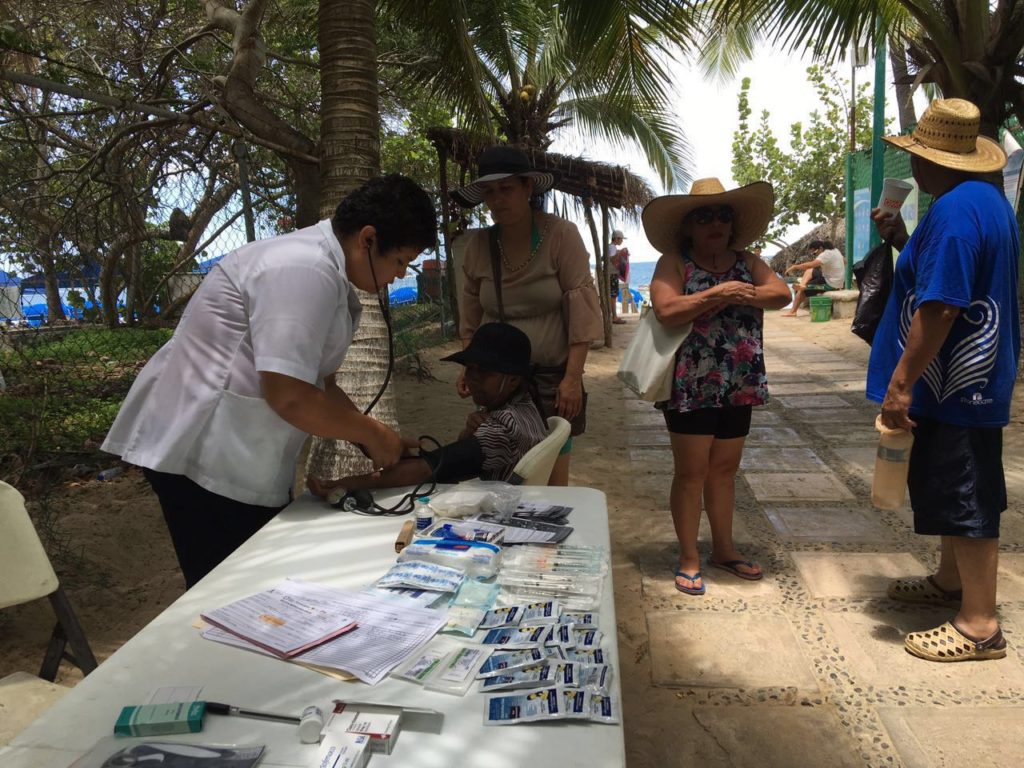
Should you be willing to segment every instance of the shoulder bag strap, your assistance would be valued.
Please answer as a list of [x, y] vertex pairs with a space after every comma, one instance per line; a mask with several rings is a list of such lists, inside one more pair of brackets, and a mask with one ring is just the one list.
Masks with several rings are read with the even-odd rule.
[[499, 239], [499, 230], [497, 225], [494, 225], [489, 228], [489, 238], [491, 262], [494, 287], [498, 308], [498, 315], [500, 322], [504, 323], [505, 319], [502, 294], [502, 287], [500, 255], [498, 237]]

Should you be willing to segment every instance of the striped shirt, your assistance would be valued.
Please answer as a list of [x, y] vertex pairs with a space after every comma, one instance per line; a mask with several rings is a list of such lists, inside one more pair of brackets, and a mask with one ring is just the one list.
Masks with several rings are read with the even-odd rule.
[[547, 427], [531, 397], [526, 393], [520, 393], [502, 407], [490, 413], [487, 418], [477, 429], [473, 436], [480, 444], [484, 457], [480, 478], [486, 480], [507, 480], [518, 462], [527, 452], [547, 436]]

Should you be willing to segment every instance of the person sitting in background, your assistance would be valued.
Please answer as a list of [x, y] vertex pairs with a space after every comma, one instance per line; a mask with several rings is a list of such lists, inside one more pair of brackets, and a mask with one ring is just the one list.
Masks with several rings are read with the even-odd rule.
[[811, 260], [792, 265], [786, 269], [785, 274], [789, 275], [798, 272], [803, 272], [799, 282], [793, 285], [794, 296], [791, 311], [780, 313], [784, 317], [792, 317], [796, 315], [799, 308], [808, 304], [810, 296], [826, 291], [842, 289], [845, 281], [845, 261], [841, 253], [828, 240], [815, 240], [810, 243]]
[[418, 455], [404, 457], [399, 463], [378, 472], [311, 484], [311, 490], [320, 497], [339, 487], [348, 490], [412, 486], [433, 479], [440, 483], [455, 483], [478, 477], [484, 480], [508, 480], [518, 462], [528, 451], [547, 436], [547, 428], [540, 411], [531, 375], [531, 343], [525, 333], [511, 325], [494, 322], [480, 325], [466, 349], [441, 359], [465, 365], [465, 381], [477, 409], [469, 415], [457, 441], [431, 451], [421, 450]]

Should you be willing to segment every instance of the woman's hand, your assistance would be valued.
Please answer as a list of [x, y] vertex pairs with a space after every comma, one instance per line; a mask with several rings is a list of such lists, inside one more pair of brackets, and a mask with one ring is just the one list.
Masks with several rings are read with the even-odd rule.
[[734, 280], [724, 282], [719, 284], [716, 289], [716, 297], [730, 304], [745, 304], [752, 300], [755, 296], [755, 288], [753, 284]]
[[466, 426], [460, 434], [460, 439], [464, 439], [473, 435], [481, 424], [486, 420], [489, 414], [486, 410], [478, 410], [468, 414], [466, 421]]
[[558, 415], [571, 422], [580, 412], [582, 407], [582, 375], [566, 373], [560, 382], [556, 391], [555, 407]]
[[370, 437], [364, 445], [365, 451], [373, 464], [373, 470], [387, 468], [399, 462], [406, 448], [406, 441], [396, 432], [380, 422], [374, 422], [376, 426]]
[[325, 499], [332, 490], [339, 487], [345, 488], [346, 478], [331, 480], [318, 478], [312, 475], [307, 475], [306, 480], [307, 486], [313, 495]]
[[470, 396], [470, 392], [466, 383], [466, 375], [465, 368], [463, 368], [458, 377], [456, 383], [457, 394], [462, 398], [466, 398]]

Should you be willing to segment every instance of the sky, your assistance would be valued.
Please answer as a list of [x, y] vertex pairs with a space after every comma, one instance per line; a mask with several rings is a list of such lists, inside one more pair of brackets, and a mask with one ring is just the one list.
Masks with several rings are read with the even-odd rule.
[[[806, 69], [813, 62], [761, 48], [751, 61], [741, 67], [737, 76], [725, 82], [709, 83], [697, 69], [676, 64], [676, 109], [692, 151], [693, 161], [691, 172], [692, 178], [718, 177], [727, 189], [736, 186], [731, 175], [732, 139], [738, 124], [737, 100], [742, 79], [749, 76], [752, 81], [749, 98], [753, 115], [758, 117], [765, 108], [771, 113], [769, 123], [783, 147], [788, 147], [789, 125], [799, 120], [804, 120], [819, 105], [812, 86], [807, 82]], [[638, 150], [622, 150], [572, 136], [559, 138], [551, 147], [552, 151], [583, 155], [596, 161], [612, 158], [646, 180], [658, 194], [664, 194], [664, 189]], [[624, 232], [632, 261], [656, 261], [659, 255], [644, 238], [640, 221], [621, 220], [615, 224]], [[873, 82], [874, 64], [856, 70], [856, 84]], [[802, 227], [791, 227], [787, 239], [796, 240], [810, 228], [809, 224]], [[836, 66], [838, 77], [850, 81], [849, 62]], [[923, 111], [925, 103], [919, 95], [915, 100], [919, 116]], [[893, 104], [896, 96], [890, 85], [886, 104]], [[891, 106], [886, 109], [895, 116], [895, 107]]]

